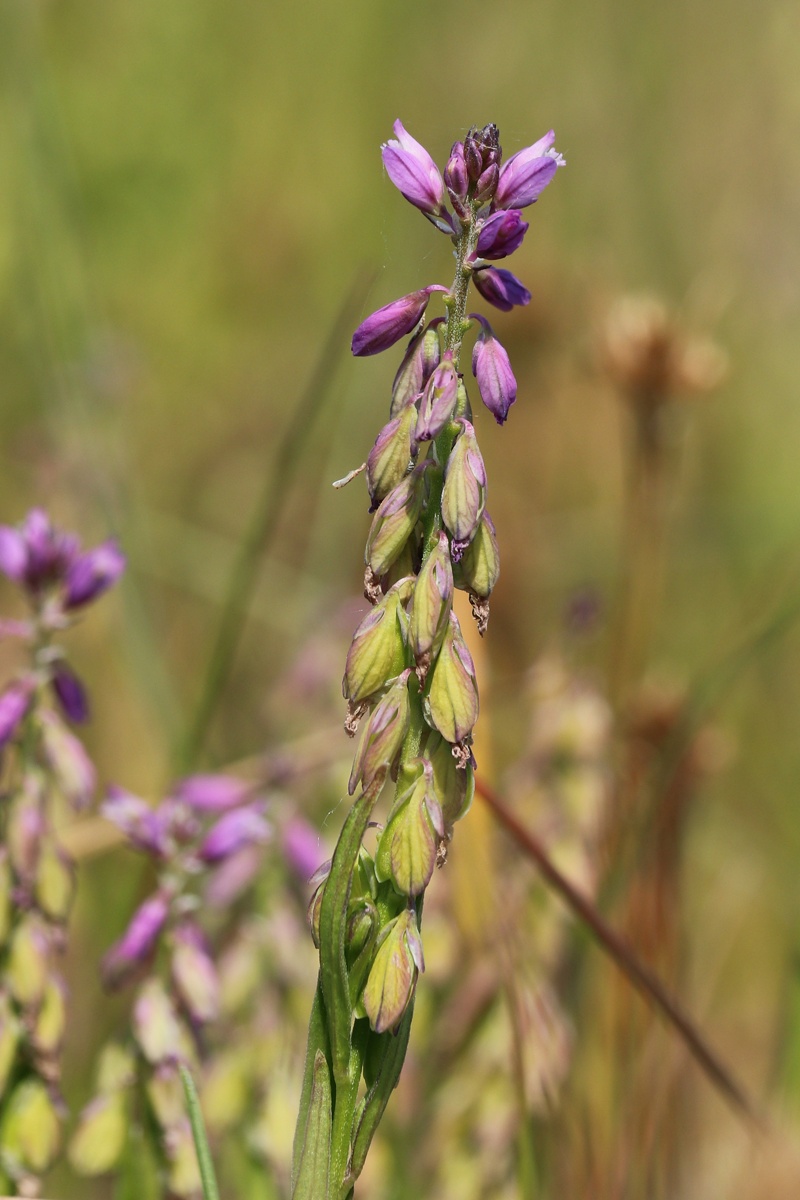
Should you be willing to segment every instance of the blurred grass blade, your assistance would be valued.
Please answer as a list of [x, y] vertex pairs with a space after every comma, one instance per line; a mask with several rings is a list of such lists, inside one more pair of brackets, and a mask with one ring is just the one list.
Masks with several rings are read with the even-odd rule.
[[219, 1193], [212, 1159], [209, 1147], [199, 1099], [193, 1079], [185, 1065], [182, 1062], [179, 1066], [202, 1184], [204, 1200], [219, 1200]]
[[330, 1158], [332, 1115], [332, 1098], [329, 1068], [322, 1051], [317, 1050], [314, 1059], [311, 1094], [298, 1163], [297, 1177], [292, 1194], [292, 1200], [328, 1200], [330, 1191]]
[[317, 419], [325, 407], [342, 353], [342, 348], [348, 344], [349, 334], [372, 281], [372, 276], [362, 271], [357, 275], [336, 316], [303, 395], [296, 407], [282, 441], [275, 454], [273, 468], [267, 478], [234, 563], [205, 671], [199, 700], [177, 755], [179, 772], [186, 772], [193, 767], [199, 755], [217, 705], [229, 677], [240, 640], [248, 604], [257, 580], [261, 557], [269, 547], [291, 484]]
[[710, 1047], [691, 1019], [654, 973], [639, 960], [633, 950], [619, 934], [609, 926], [595, 905], [578, 891], [553, 863], [541, 842], [521, 824], [496, 793], [482, 780], [476, 779], [476, 791], [523, 852], [535, 862], [545, 881], [563, 900], [623, 972], [635, 988], [655, 1005], [681, 1039], [695, 1060], [714, 1085], [735, 1109], [759, 1127], [764, 1124], [756, 1106], [727, 1067]]

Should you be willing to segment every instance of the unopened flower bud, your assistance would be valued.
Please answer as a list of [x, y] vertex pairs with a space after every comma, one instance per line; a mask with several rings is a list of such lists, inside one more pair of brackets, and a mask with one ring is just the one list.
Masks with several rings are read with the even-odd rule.
[[116, 542], [110, 540], [77, 557], [67, 571], [66, 586], [65, 607], [69, 609], [80, 607], [94, 600], [116, 583], [126, 567], [126, 559]]
[[66, 992], [63, 980], [57, 977], [49, 980], [37, 1013], [31, 1036], [33, 1046], [37, 1054], [45, 1058], [51, 1058], [57, 1054], [62, 1045], [66, 1026]]
[[112, 988], [119, 986], [139, 967], [148, 961], [154, 952], [170, 911], [169, 897], [165, 893], [159, 892], [145, 900], [134, 913], [124, 934], [110, 949], [104, 957], [101, 969], [105, 985]]
[[379, 603], [369, 611], [356, 630], [348, 651], [342, 687], [344, 698], [356, 705], [367, 700], [383, 688], [388, 680], [397, 676], [405, 667], [407, 620], [404, 606], [413, 591], [414, 579], [407, 578], [394, 585]]
[[529, 226], [516, 210], [501, 210], [493, 214], [486, 220], [481, 228], [476, 248], [476, 257], [491, 260], [501, 259], [513, 253], [521, 244]]
[[226, 813], [212, 826], [202, 843], [199, 852], [199, 859], [208, 864], [215, 864], [227, 859], [246, 846], [266, 843], [271, 837], [271, 827], [264, 814], [266, 806], [264, 802], [253, 802]]
[[425, 491], [425, 472], [429, 463], [425, 462], [418, 466], [407, 476], [385, 497], [374, 515], [366, 546], [365, 561], [376, 576], [383, 576], [400, 553], [413, 532], [422, 510]]
[[135, 1001], [133, 1011], [133, 1028], [134, 1036], [145, 1058], [152, 1064], [171, 1061], [181, 1056], [186, 1046], [186, 1034], [179, 1021], [173, 1004], [160, 979], [151, 977], [142, 986]]
[[178, 993], [193, 1021], [202, 1024], [215, 1019], [219, 1015], [220, 1001], [220, 992], [217, 972], [200, 929], [194, 924], [187, 922], [175, 930], [171, 962], [171, 973]]
[[486, 267], [474, 270], [473, 280], [478, 291], [488, 302], [503, 311], [511, 311], [516, 306], [524, 306], [530, 303], [531, 293], [513, 273], [503, 268]]
[[453, 824], [468, 812], [474, 796], [474, 772], [470, 763], [463, 769], [457, 767], [450, 743], [434, 732], [429, 739], [425, 749], [425, 757], [430, 763], [433, 775], [433, 787], [441, 807], [446, 836], [448, 836]]
[[363, 995], [363, 1006], [372, 1028], [378, 1034], [397, 1027], [413, 995], [419, 973], [425, 969], [421, 942], [414, 911], [405, 910], [384, 929]]
[[430, 321], [425, 329], [414, 335], [410, 341], [393, 383], [390, 416], [395, 418], [409, 401], [415, 400], [422, 391], [429, 377], [439, 364], [441, 357], [441, 347], [438, 329], [445, 319], [437, 317]]
[[408, 679], [411, 673], [410, 669], [406, 669], [399, 676], [376, 706], [362, 737], [352, 768], [347, 791], [352, 795], [359, 783], [366, 790], [383, 772], [384, 776], [391, 768], [404, 741], [410, 721], [410, 703], [408, 689]]
[[96, 787], [96, 774], [95, 769], [83, 745], [52, 711], [39, 712], [44, 753], [64, 797], [76, 811], [80, 811], [90, 803]]
[[31, 681], [22, 680], [12, 683], [0, 696], [0, 750], [4, 747], [14, 738], [26, 715], [32, 701], [33, 687]]
[[444, 173], [444, 181], [453, 204], [460, 216], [464, 216], [467, 210], [465, 203], [467, 199], [469, 184], [469, 177], [466, 164], [464, 144], [460, 142], [455, 142], [452, 147]]
[[452, 603], [453, 577], [447, 533], [440, 531], [437, 543], [423, 564], [415, 585], [409, 616], [409, 643], [416, 660], [423, 668], [423, 678], [432, 657], [441, 643], [447, 628]]
[[475, 185], [474, 199], [477, 204], [486, 204], [492, 199], [496, 191], [499, 175], [499, 168], [497, 164], [493, 163], [488, 166], [481, 174]]
[[126, 1144], [129, 1124], [124, 1094], [120, 1092], [96, 1096], [81, 1112], [78, 1125], [69, 1144], [68, 1155], [69, 1161], [74, 1170], [84, 1176], [96, 1176], [112, 1170], [119, 1162]]
[[477, 314], [472, 314], [480, 321], [483, 327], [473, 349], [472, 365], [473, 373], [477, 379], [482, 400], [497, 422], [502, 425], [507, 418], [510, 407], [516, 401], [517, 385], [506, 350], [495, 337], [487, 320]]
[[50, 945], [45, 927], [39, 919], [32, 915], [26, 915], [11, 934], [5, 972], [8, 985], [13, 997], [24, 1007], [35, 1007], [41, 1002], [49, 976]]
[[181, 780], [172, 791], [174, 798], [181, 800], [196, 812], [205, 813], [216, 813], [226, 811], [244, 803], [253, 792], [253, 785], [248, 781], [235, 776], [220, 774], [196, 774]]
[[477, 720], [479, 705], [474, 663], [464, 640], [455, 614], [451, 612], [448, 629], [432, 672], [423, 704], [426, 719], [450, 744], [460, 743], [469, 736]]
[[89, 718], [89, 704], [85, 688], [79, 678], [64, 663], [59, 663], [54, 670], [52, 683], [55, 694], [62, 712], [67, 719], [77, 724], [85, 723]]
[[369, 356], [383, 351], [393, 345], [404, 336], [412, 332], [426, 310], [432, 292], [447, 292], [447, 288], [441, 285], [431, 285], [402, 297], [384, 306], [370, 315], [358, 328], [353, 335], [351, 349], [354, 356]]
[[51, 1165], [59, 1151], [61, 1139], [61, 1123], [47, 1086], [38, 1079], [29, 1078], [18, 1084], [6, 1103], [0, 1133], [0, 1142], [5, 1160], [14, 1163], [18, 1171], [36, 1176], [42, 1175]]
[[445, 833], [442, 811], [434, 789], [432, 768], [429, 762], [420, 760], [418, 777], [398, 798], [391, 811], [380, 840], [375, 861], [376, 872], [379, 880], [391, 879], [397, 889], [404, 895], [413, 896], [421, 894], [429, 883], [435, 867], [438, 847]]
[[472, 424], [462, 417], [458, 422], [462, 430], [448, 459], [442, 498], [442, 515], [446, 526], [452, 536], [452, 559], [458, 563], [464, 550], [476, 533], [485, 507], [486, 489], [486, 474], [484, 464]]
[[53, 921], [61, 923], [65, 922], [69, 914], [75, 891], [75, 874], [72, 862], [57, 846], [52, 838], [47, 838], [43, 844], [37, 867], [35, 885], [35, 897], [40, 910]]
[[7, 1083], [16, 1060], [17, 1051], [22, 1031], [20, 1021], [14, 1011], [8, 994], [0, 991], [0, 1096], [5, 1096]]
[[499, 143], [499, 131], [496, 125], [492, 123], [481, 128], [474, 127], [470, 129], [464, 142], [464, 151], [468, 173], [471, 180], [476, 183], [485, 171], [491, 166], [499, 163], [502, 155], [502, 149]]
[[458, 374], [452, 361], [452, 356], [446, 355], [444, 361], [435, 370], [426, 385], [419, 404], [419, 412], [414, 436], [416, 441], [427, 441], [436, 438], [452, 419], [456, 406], [458, 386]]
[[358, 902], [348, 919], [346, 934], [345, 952], [349, 963], [354, 963], [358, 956], [367, 944], [375, 929], [377, 921], [377, 913], [375, 907], [370, 901], [363, 900]]
[[366, 473], [367, 485], [373, 509], [401, 482], [413, 464], [412, 437], [417, 418], [417, 411], [413, 399], [407, 402], [403, 409], [381, 430], [367, 459]]

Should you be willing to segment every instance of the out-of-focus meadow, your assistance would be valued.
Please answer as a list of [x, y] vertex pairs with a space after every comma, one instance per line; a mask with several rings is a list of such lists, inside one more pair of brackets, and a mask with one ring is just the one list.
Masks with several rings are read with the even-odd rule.
[[[363, 461], [385, 417], [396, 358], [350, 359], [349, 333], [370, 310], [430, 282], [451, 282], [450, 246], [389, 184], [378, 154], [397, 116], [440, 162], [471, 123], [497, 122], [506, 155], [554, 127], [567, 165], [536, 206], [515, 269], [533, 293], [532, 305], [493, 321], [518, 374], [519, 398], [504, 429], [477, 413], [503, 564], [482, 661], [482, 769], [529, 823], [548, 829], [518, 760], [530, 750], [532, 707], [574, 685], [606, 697], [627, 572], [636, 575], [647, 661], [619, 686], [617, 738], [607, 768], [626, 780], [631, 821], [643, 794], [658, 796], [663, 745], [696, 754], [670, 829], [649, 841], [602, 903], [678, 994], [723, 1059], [768, 1113], [769, 1131], [758, 1135], [723, 1101], [662, 1023], [574, 927], [545, 930], [519, 919], [536, 875], [478, 806], [457, 829], [448, 867], [436, 877], [410, 1061], [364, 1179], [364, 1196], [794, 1198], [800, 1188], [800, 737], [800, 237], [800, 12], [790, 1], [647, 5], [631, 0], [432, 4], [352, 0], [346, 4], [4, 0], [0, 12], [2, 186], [0, 190], [0, 521], [14, 524], [36, 503], [91, 542], [116, 532], [130, 559], [125, 585], [69, 643], [94, 698], [88, 745], [103, 778], [155, 799], [187, 761], [183, 756], [236, 553], [276, 477], [285, 480], [248, 605], [238, 654], [193, 766], [217, 767], [331, 734], [333, 769], [286, 782], [284, 799], [322, 830], [321, 859], [338, 832], [349, 745], [336, 743], [342, 665], [357, 610], [367, 518], [362, 484], [333, 493], [329, 484]], [[655, 292], [687, 332], [709, 334], [728, 356], [727, 376], [716, 390], [676, 401], [665, 417], [654, 527], [627, 495], [632, 417], [603, 361], [601, 328], [620, 295]], [[266, 1075], [239, 1159], [217, 1142], [229, 1192], [279, 1196], [315, 962], [310, 939], [284, 931], [267, 957]], [[148, 883], [130, 852], [86, 845], [68, 971], [72, 997], [64, 1091], [76, 1111], [90, 1094], [93, 1058], [103, 1036], [124, 1026], [127, 998], [105, 999], [95, 965]], [[47, 1181], [47, 1196], [111, 1195], [63, 1166]], [[648, 927], [648, 885], [669, 875]], [[507, 958], [485, 951], [513, 923]], [[528, 1003], [513, 982], [531, 976]]]

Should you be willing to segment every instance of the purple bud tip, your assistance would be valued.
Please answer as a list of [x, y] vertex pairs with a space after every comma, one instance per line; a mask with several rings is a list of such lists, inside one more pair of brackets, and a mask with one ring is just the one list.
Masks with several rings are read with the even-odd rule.
[[473, 350], [472, 365], [473, 372], [477, 379], [482, 400], [499, 424], [503, 424], [507, 418], [509, 409], [516, 399], [517, 386], [507, 353], [502, 345], [494, 336], [488, 321], [478, 314], [469, 314], [481, 322], [483, 328]]
[[242, 804], [253, 791], [252, 784], [236, 777], [218, 774], [199, 774], [188, 777], [179, 782], [173, 790], [174, 797], [183, 801], [196, 811], [211, 813], [224, 811]]
[[319, 868], [325, 852], [321, 847], [321, 840], [318, 831], [300, 816], [294, 816], [285, 825], [282, 837], [282, 848], [285, 859], [302, 883], [308, 883]]
[[70, 609], [79, 607], [94, 600], [113, 585], [121, 575], [126, 565], [126, 559], [115, 541], [110, 540], [89, 551], [78, 556], [67, 571], [65, 606]]
[[427, 307], [431, 292], [438, 291], [446, 293], [448, 289], [440, 285], [431, 285], [390, 303], [370, 315], [358, 328], [353, 335], [351, 348], [354, 356], [368, 356], [381, 352], [390, 347], [413, 330], [421, 319]]
[[55, 694], [62, 711], [67, 719], [77, 724], [85, 723], [89, 718], [89, 706], [86, 691], [80, 679], [68, 668], [63, 663], [57, 665], [53, 674], [52, 683]]

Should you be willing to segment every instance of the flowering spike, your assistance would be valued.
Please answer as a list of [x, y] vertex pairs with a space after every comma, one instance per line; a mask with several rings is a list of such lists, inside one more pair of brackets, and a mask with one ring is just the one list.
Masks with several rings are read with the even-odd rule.
[[485, 467], [477, 442], [472, 424], [462, 417], [458, 422], [462, 430], [448, 459], [442, 496], [442, 517], [453, 538], [452, 557], [454, 562], [458, 562], [464, 550], [475, 534], [485, 507], [486, 485]]
[[481, 323], [483, 327], [473, 349], [472, 366], [473, 372], [477, 379], [482, 400], [499, 424], [503, 424], [507, 418], [509, 409], [516, 399], [517, 387], [507, 352], [494, 335], [490, 325], [483, 317], [473, 313]]
[[531, 299], [531, 294], [511, 272], [502, 268], [487, 267], [476, 270], [473, 275], [475, 286], [484, 299], [503, 311], [512, 311], [513, 307], [528, 305]]
[[455, 614], [451, 612], [447, 632], [432, 673], [424, 701], [424, 710], [427, 722], [440, 732], [445, 739], [452, 744], [462, 743], [469, 737], [478, 717], [479, 703], [474, 663], [464, 640]]
[[442, 217], [446, 211], [444, 204], [444, 181], [430, 154], [406, 130], [398, 119], [393, 126], [396, 140], [391, 139], [381, 147], [383, 162], [390, 179], [408, 201], [429, 216]]
[[555, 135], [552, 130], [534, 144], [519, 151], [506, 161], [501, 168], [494, 200], [495, 208], [525, 208], [535, 201], [554, 176], [558, 167], [565, 165], [565, 160], [553, 147]]

